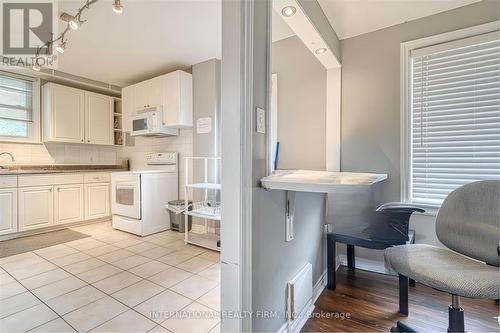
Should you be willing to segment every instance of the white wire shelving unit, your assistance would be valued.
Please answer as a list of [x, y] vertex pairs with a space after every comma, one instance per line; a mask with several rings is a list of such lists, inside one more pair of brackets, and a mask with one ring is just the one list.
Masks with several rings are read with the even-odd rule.
[[[220, 196], [221, 184], [209, 181], [219, 179], [218, 175], [221, 159], [216, 157], [185, 157], [185, 184], [184, 188], [185, 208], [185, 242], [191, 244], [207, 248], [216, 251], [220, 251], [220, 236], [214, 232], [209, 232], [209, 221], [217, 221], [219, 224], [221, 220], [221, 207]], [[203, 219], [204, 223], [204, 233], [189, 231], [189, 216]], [[199, 162], [203, 164], [203, 180], [199, 182], [195, 182], [190, 178], [195, 178], [190, 173], [190, 166], [194, 170], [194, 162]], [[196, 191], [201, 192], [202, 200], [196, 201], [197, 195], [194, 195]], [[213, 175], [209, 176], [209, 167], [211, 164]], [[189, 206], [190, 197], [193, 202], [189, 208]], [[209, 197], [210, 193], [215, 199]]]

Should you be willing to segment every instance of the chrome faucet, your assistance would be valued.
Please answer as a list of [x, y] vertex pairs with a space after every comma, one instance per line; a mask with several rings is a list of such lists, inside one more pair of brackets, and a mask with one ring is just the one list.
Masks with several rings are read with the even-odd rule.
[[[0, 156], [2, 155], [6, 155], [10, 156], [12, 162], [15, 162], [15, 158], [14, 157], [11, 153], [7, 152], [2, 152], [1, 151]], [[0, 165], [0, 169], [7, 169], [9, 168]]]

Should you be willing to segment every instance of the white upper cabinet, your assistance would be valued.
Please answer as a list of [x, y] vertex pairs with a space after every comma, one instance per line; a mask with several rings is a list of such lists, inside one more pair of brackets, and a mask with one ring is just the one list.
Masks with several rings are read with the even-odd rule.
[[114, 111], [114, 101], [113, 97], [52, 83], [47, 83], [43, 87], [44, 142], [84, 143], [88, 144], [109, 145], [114, 145], [113, 113]]
[[86, 142], [90, 144], [109, 145], [114, 145], [113, 128], [113, 122], [114, 118], [113, 114], [114, 110], [114, 102], [112, 98], [108, 96], [89, 92], [85, 92], [85, 132]]
[[148, 105], [149, 101], [149, 89], [150, 83], [149, 81], [145, 81], [140, 83], [133, 86], [133, 95], [134, 93], [133, 102], [133, 111], [143, 110], [149, 107]]
[[192, 82], [192, 75], [183, 71], [175, 71], [164, 76], [165, 92], [165, 104], [163, 116], [164, 116], [164, 122], [167, 127], [171, 127], [180, 128], [193, 126], [193, 105]]
[[192, 93], [192, 75], [186, 72], [178, 70], [174, 72], [153, 78], [122, 89], [123, 117], [123, 130], [131, 132], [131, 116], [136, 113], [151, 108], [156, 108], [163, 111], [163, 120], [164, 126], [174, 128], [184, 128], [193, 126]]
[[59, 142], [80, 143], [84, 143], [84, 115], [85, 111], [84, 100], [84, 91], [82, 90], [55, 84], [49, 83], [43, 86], [44, 131], [44, 141]]

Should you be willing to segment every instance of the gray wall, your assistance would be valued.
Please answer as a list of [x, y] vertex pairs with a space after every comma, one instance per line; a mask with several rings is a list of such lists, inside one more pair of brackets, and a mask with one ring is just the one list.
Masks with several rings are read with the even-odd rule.
[[[377, 188], [377, 193], [373, 195], [373, 206], [381, 202], [400, 201], [400, 43], [498, 20], [500, 15], [499, 0], [487, 0], [481, 2], [417, 20], [347, 39], [341, 41], [342, 59], [342, 128], [341, 171], [388, 173], [388, 179]], [[435, 245], [440, 245], [435, 235], [434, 226], [435, 216], [413, 215], [410, 224], [416, 231], [416, 242]], [[357, 249], [356, 256], [373, 260], [369, 265], [376, 270], [384, 271], [382, 251]], [[346, 211], [357, 208], [349, 206], [349, 202], [339, 201], [329, 208], [334, 224], [341, 224], [342, 214], [336, 215], [336, 212]], [[342, 246], [340, 253], [345, 252]]]
[[417, 20], [347, 39], [341, 41], [342, 61], [342, 132], [341, 171], [378, 172], [388, 173], [388, 179], [382, 189], [380, 201], [394, 201], [400, 199], [400, 62], [400, 43], [493, 21], [499, 19], [500, 11], [498, 0], [486, 0], [481, 2]]
[[326, 168], [325, 156], [326, 134], [326, 70], [316, 57], [311, 53], [297, 36], [292, 37], [272, 43], [272, 73], [277, 73], [278, 79], [278, 134], [277, 138], [280, 143], [278, 169], [301, 169], [322, 170]]
[[[193, 121], [194, 125], [193, 138], [193, 152], [194, 156], [216, 157], [220, 156], [220, 64], [220, 60], [216, 59], [212, 59], [201, 63], [193, 65], [192, 69], [193, 83]], [[196, 132], [196, 123], [197, 119], [207, 117], [212, 118], [212, 132], [200, 134]]]
[[[275, 332], [285, 324], [286, 296], [285, 290], [287, 281], [295, 275], [307, 261], [313, 265], [313, 284], [317, 281], [325, 266], [323, 257], [324, 249], [322, 238], [323, 225], [325, 221], [325, 195], [313, 193], [298, 193], [296, 198], [295, 217], [295, 239], [290, 242], [285, 242], [285, 195], [284, 191], [266, 191], [260, 187], [260, 179], [266, 175], [266, 135], [254, 132], [252, 142], [252, 172], [253, 176], [252, 217], [252, 305], [253, 311], [265, 310], [278, 312], [279, 318], [266, 319], [254, 317], [252, 323], [252, 332]], [[254, 95], [254, 108], [259, 107], [267, 109], [269, 104], [268, 96], [271, 65], [267, 60], [271, 36], [267, 36], [270, 12], [270, 2], [264, 1], [254, 1], [255, 6], [254, 45], [253, 91]]]
[[[220, 131], [221, 115], [220, 105], [221, 89], [220, 72], [221, 61], [217, 59], [211, 59], [192, 66], [193, 87], [193, 156], [198, 157], [221, 157], [221, 152]], [[200, 160], [193, 162], [192, 167], [193, 182], [204, 182], [204, 162]], [[208, 162], [208, 182], [220, 183], [220, 169], [217, 162]], [[196, 127], [197, 119], [211, 117], [212, 129], [210, 133], [198, 133]], [[203, 191], [194, 191], [192, 200], [197, 201], [205, 200]], [[211, 232], [219, 232], [219, 223], [215, 221], [208, 221], [208, 227], [213, 228]], [[209, 191], [209, 199], [220, 201], [219, 191]], [[203, 225], [205, 221], [202, 219], [193, 217], [193, 223]]]

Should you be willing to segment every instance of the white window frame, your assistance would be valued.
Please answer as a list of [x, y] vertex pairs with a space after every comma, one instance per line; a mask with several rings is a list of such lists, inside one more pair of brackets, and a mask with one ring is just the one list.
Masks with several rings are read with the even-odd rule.
[[[495, 21], [489, 23], [424, 38], [412, 41], [404, 42], [400, 44], [400, 85], [401, 89], [400, 94], [400, 111], [401, 129], [400, 133], [401, 153], [400, 177], [401, 179], [401, 202], [411, 203], [410, 189], [411, 165], [411, 60], [410, 56], [412, 50], [470, 37], [477, 35], [491, 32], [500, 31], [500, 21]], [[433, 215], [437, 212], [438, 206], [426, 206], [430, 208], [429, 214]]]
[[40, 78], [33, 77], [7, 72], [0, 72], [1, 75], [9, 76], [15, 78], [32, 81], [33, 87], [33, 91], [32, 95], [33, 99], [32, 104], [32, 121], [28, 127], [28, 136], [25, 138], [20, 137], [4, 136], [0, 136], [0, 142], [13, 143], [26, 143], [41, 144], [41, 108], [40, 85]]

